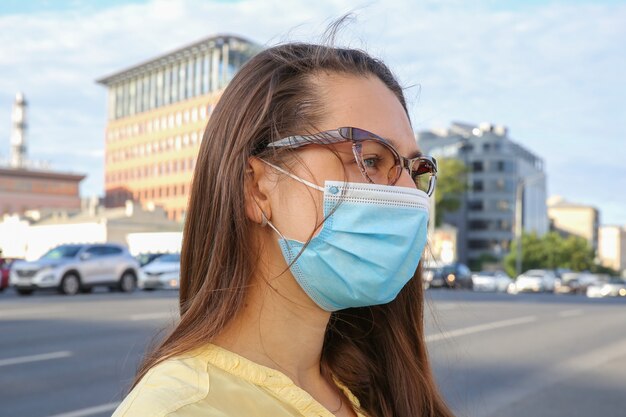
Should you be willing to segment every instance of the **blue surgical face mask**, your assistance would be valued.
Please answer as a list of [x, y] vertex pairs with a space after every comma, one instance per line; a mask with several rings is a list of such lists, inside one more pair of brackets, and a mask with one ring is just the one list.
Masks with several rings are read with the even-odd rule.
[[279, 245], [294, 277], [306, 293], [318, 306], [327, 311], [335, 311], [347, 308], [384, 304], [393, 300], [404, 286], [413, 276], [417, 268], [426, 243], [430, 201], [426, 193], [417, 189], [394, 186], [334, 181], [326, 181], [323, 188], [266, 162], [269, 165], [296, 180], [324, 193], [323, 207], [326, 220], [318, 234], [305, 247], [305, 243], [283, 236], [272, 223], [267, 222], [280, 236]]

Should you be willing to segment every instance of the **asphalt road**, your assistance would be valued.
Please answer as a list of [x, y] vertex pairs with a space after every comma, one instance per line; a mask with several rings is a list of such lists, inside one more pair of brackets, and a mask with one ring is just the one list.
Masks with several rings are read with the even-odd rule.
[[[459, 416], [480, 417], [496, 416], [503, 417], [559, 417], [626, 416], [626, 299], [588, 299], [578, 296], [482, 294], [460, 291], [428, 290], [426, 313], [426, 334], [438, 381], [447, 399]], [[159, 330], [173, 325], [177, 314], [177, 293], [167, 292], [123, 294], [103, 292], [69, 297], [44, 293], [21, 299], [10, 290], [0, 295], [0, 417], [109, 417], [131, 381], [142, 354], [148, 345], [159, 339]]]

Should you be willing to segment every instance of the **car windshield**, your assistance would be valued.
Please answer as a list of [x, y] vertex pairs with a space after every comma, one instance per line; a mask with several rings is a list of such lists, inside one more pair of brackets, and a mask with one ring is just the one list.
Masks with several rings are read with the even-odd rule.
[[61, 259], [74, 258], [81, 248], [81, 246], [77, 245], [63, 245], [50, 250], [39, 259], [46, 260], [54, 260]]
[[530, 270], [532, 271], [528, 271], [525, 275], [532, 277], [541, 277], [545, 274], [544, 271], [536, 270]]
[[180, 261], [180, 255], [178, 254], [168, 254], [160, 256], [153, 262], [164, 263], [179, 263]]
[[495, 276], [496, 273], [493, 271], [481, 271], [479, 274], [479, 275], [484, 276], [488, 276], [492, 277]]

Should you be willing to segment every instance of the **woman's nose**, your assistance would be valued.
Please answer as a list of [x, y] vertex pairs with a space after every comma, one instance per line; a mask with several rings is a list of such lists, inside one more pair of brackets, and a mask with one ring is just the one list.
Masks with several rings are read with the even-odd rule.
[[403, 168], [401, 172], [401, 174], [399, 178], [395, 184], [397, 186], [412, 188], [416, 189], [417, 187], [410, 174], [409, 170], [405, 168]]

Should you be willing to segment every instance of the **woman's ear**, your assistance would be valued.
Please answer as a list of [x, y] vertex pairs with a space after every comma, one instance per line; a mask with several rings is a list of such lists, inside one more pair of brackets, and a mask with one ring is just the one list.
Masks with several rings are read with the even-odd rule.
[[251, 221], [264, 226], [271, 217], [271, 208], [269, 196], [267, 165], [256, 157], [249, 157], [245, 173], [245, 209], [246, 215]]

